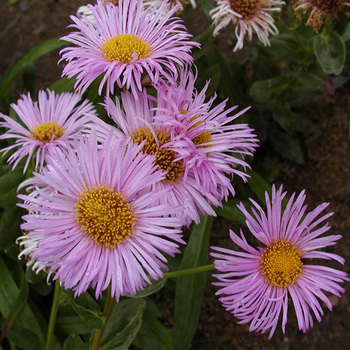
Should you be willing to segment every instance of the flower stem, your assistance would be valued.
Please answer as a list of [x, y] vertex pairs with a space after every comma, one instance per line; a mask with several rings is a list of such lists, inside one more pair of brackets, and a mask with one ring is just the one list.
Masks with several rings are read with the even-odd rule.
[[[110, 285], [107, 291], [107, 298], [105, 306], [103, 313], [104, 321], [105, 319], [105, 324], [107, 324], [113, 310], [115, 303], [115, 298], [111, 298], [111, 292]], [[92, 350], [98, 350], [100, 346], [100, 344], [105, 328], [104, 326], [104, 328], [96, 329], [94, 335], [92, 342], [91, 349]]]
[[59, 302], [60, 288], [60, 283], [58, 279], [55, 282], [54, 293], [51, 311], [48, 328], [46, 342], [45, 346], [45, 350], [51, 350], [52, 348], [53, 338], [56, 320], [59, 306], [58, 300]]
[[200, 273], [209, 271], [214, 270], [214, 264], [209, 264], [207, 265], [201, 266], [183, 270], [168, 272], [164, 273], [164, 278], [173, 278], [186, 275], [190, 275]]

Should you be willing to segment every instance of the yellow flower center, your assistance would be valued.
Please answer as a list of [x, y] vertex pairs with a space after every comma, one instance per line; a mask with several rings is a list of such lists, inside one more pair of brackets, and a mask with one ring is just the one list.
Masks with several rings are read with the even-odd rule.
[[167, 150], [161, 147], [163, 145], [167, 143], [171, 140], [171, 136], [166, 131], [154, 129], [154, 133], [156, 134], [158, 141], [158, 146], [152, 134], [148, 128], [143, 127], [135, 130], [130, 135], [132, 139], [135, 144], [141, 144], [144, 140], [145, 142], [141, 150], [144, 153], [152, 155], [156, 155], [155, 162], [159, 169], [166, 171], [166, 176], [165, 181], [169, 183], [174, 183], [177, 179], [181, 178], [184, 172], [183, 167], [183, 160], [174, 161], [177, 156], [176, 152], [171, 150]]
[[43, 122], [33, 128], [31, 138], [32, 139], [43, 142], [43, 143], [47, 143], [60, 138], [64, 133], [64, 128], [54, 122]]
[[118, 61], [123, 63], [127, 63], [131, 62], [133, 58], [132, 55], [135, 54], [137, 55], [136, 60], [149, 57], [151, 54], [151, 47], [147, 42], [135, 35], [129, 34], [120, 34], [109, 39], [102, 44], [101, 48], [104, 58], [109, 61]]
[[[195, 137], [192, 139], [193, 143], [198, 147], [196, 148], [204, 148], [212, 146], [208, 144], [206, 145], [202, 145], [203, 143], [207, 143], [212, 141], [212, 139], [211, 135], [209, 131], [204, 131], [199, 135]], [[189, 129], [190, 130], [204, 123], [202, 121], [198, 121], [198, 122], [191, 126]], [[199, 118], [197, 116], [193, 116], [190, 120], [192, 122]], [[189, 112], [186, 110], [181, 110], [180, 113], [182, 114], [186, 114]]]
[[118, 244], [129, 237], [133, 233], [136, 217], [132, 212], [131, 207], [122, 194], [106, 186], [100, 186], [96, 187], [90, 187], [84, 190], [81, 194], [78, 201], [75, 205], [76, 212], [75, 217], [81, 229], [87, 234], [99, 245], [103, 245], [106, 247], [114, 248]]
[[275, 286], [284, 287], [294, 284], [298, 277], [301, 275], [302, 271], [301, 251], [296, 248], [293, 244], [285, 241], [276, 241], [266, 248], [266, 249], [262, 255], [262, 259], [260, 265], [261, 270], [267, 281]]
[[268, 0], [229, 0], [231, 9], [235, 12], [241, 15], [243, 19], [250, 19], [254, 17], [256, 15], [257, 11], [261, 10], [263, 8], [268, 8], [272, 7]]

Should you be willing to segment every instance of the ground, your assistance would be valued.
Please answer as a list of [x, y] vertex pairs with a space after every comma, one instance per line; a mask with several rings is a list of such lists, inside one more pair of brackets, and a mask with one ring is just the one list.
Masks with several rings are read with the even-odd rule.
[[[311, 209], [323, 202], [331, 202], [327, 212], [333, 211], [334, 215], [330, 219], [333, 234], [342, 234], [343, 240], [331, 251], [341, 255], [350, 262], [350, 166], [349, 119], [350, 107], [349, 86], [345, 86], [333, 95], [319, 97], [304, 109], [303, 114], [315, 121], [319, 131], [305, 141], [305, 163], [301, 165], [292, 164], [272, 154], [269, 158], [269, 162], [280, 169], [276, 184], [282, 184], [290, 192], [307, 190], [307, 201]], [[291, 350], [303, 348], [310, 350], [321, 350], [325, 349], [340, 350], [350, 348], [350, 310], [349, 295], [350, 283], [345, 284], [347, 291], [343, 298], [332, 297], [333, 313], [324, 307], [325, 314], [321, 323], [316, 325], [305, 335], [298, 331], [293, 311], [290, 307], [289, 319], [286, 336], [278, 330], [272, 340], [268, 340], [266, 335], [248, 333], [248, 326], [238, 325], [233, 316], [224, 311], [214, 294], [217, 288], [209, 284], [207, 286], [199, 326], [191, 349], [216, 350], [234, 349], [261, 350]], [[6, 26], [17, 18], [16, 22], [6, 35], [0, 38], [1, 49], [0, 74], [2, 75], [9, 64], [21, 57], [37, 43], [49, 38], [65, 35], [68, 31], [65, 27], [71, 23], [68, 16], [75, 13], [78, 6], [85, 4], [85, 0], [25, 0], [11, 6], [7, 0], [0, 0], [0, 34]], [[45, 87], [60, 77], [61, 69], [57, 64], [58, 52], [53, 52], [36, 61], [38, 83], [36, 89]], [[229, 247], [234, 247], [227, 238], [228, 228], [232, 226], [229, 222], [219, 219], [215, 221], [211, 244]], [[195, 33], [203, 22], [197, 10], [194, 16], [190, 17], [189, 30]], [[164, 308], [165, 322], [171, 324], [171, 307]], [[220, 44], [229, 46], [232, 40], [228, 37]], [[16, 82], [13, 87], [17, 92], [20, 88], [20, 82]], [[343, 269], [349, 273], [348, 262]]]

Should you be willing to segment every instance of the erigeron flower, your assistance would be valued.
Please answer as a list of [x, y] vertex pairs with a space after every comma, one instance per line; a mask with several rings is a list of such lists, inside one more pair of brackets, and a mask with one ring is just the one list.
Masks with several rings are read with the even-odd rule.
[[77, 135], [91, 131], [98, 119], [93, 104], [86, 100], [79, 104], [81, 100], [81, 96], [74, 93], [67, 93], [57, 94], [53, 91], [47, 90], [43, 90], [39, 92], [37, 102], [33, 101], [29, 93], [26, 95], [22, 95], [16, 104], [11, 104], [11, 108], [16, 112], [21, 123], [17, 122], [10, 117], [0, 113], [1, 122], [0, 126], [8, 129], [5, 133], [0, 136], [0, 139], [15, 139], [15, 143], [3, 149], [4, 154], [15, 149], [17, 150], [6, 160], [15, 168], [22, 159], [27, 157], [24, 167], [25, 172], [32, 157], [36, 157], [35, 168], [42, 167], [48, 154], [52, 154], [58, 149], [65, 150], [72, 139]]
[[186, 168], [186, 174], [191, 174], [198, 186], [206, 193], [210, 193], [213, 197], [220, 201], [227, 199], [230, 193], [234, 196], [234, 189], [231, 182], [233, 175], [237, 175], [246, 181], [248, 176], [245, 170], [251, 166], [245, 161], [244, 156], [252, 156], [258, 141], [251, 128], [247, 124], [235, 123], [236, 119], [250, 108], [246, 108], [235, 114], [231, 113], [237, 109], [237, 105], [226, 109], [227, 100], [215, 105], [216, 95], [206, 99], [206, 92], [210, 81], [208, 81], [200, 92], [195, 89], [196, 76], [188, 68], [180, 71], [179, 84], [170, 84], [160, 85], [157, 89], [157, 107], [156, 122], [172, 129], [177, 136], [177, 141], [175, 145], [178, 155], [178, 159], [182, 159]]
[[157, 85], [162, 79], [169, 80], [177, 79], [177, 65], [181, 66], [187, 63], [191, 63], [193, 59], [189, 53], [194, 46], [200, 46], [196, 42], [189, 41], [190, 35], [180, 19], [172, 16], [176, 12], [177, 7], [172, 8], [163, 16], [163, 11], [170, 6], [165, 0], [159, 8], [151, 8], [143, 9], [143, 0], [124, 0], [116, 6], [108, 2], [103, 3], [98, 1], [96, 6], [89, 5], [95, 20], [95, 24], [71, 15], [74, 24], [70, 26], [76, 30], [61, 39], [72, 43], [77, 46], [67, 47], [61, 50], [61, 61], [66, 61], [67, 65], [63, 69], [63, 75], [76, 78], [75, 88], [82, 93], [90, 84], [101, 75], [103, 77], [99, 85], [98, 92], [101, 96], [103, 87], [106, 86], [106, 94], [113, 94], [115, 90], [115, 84], [120, 88], [130, 89], [135, 94], [142, 89], [141, 79], [143, 75], [148, 75], [151, 83]]
[[318, 32], [320, 28], [325, 21], [330, 18], [337, 19], [339, 15], [345, 13], [349, 15], [350, 8], [350, 2], [343, 0], [296, 0], [293, 6], [296, 13], [303, 12], [301, 13], [305, 14], [309, 12], [307, 21], [305, 25], [311, 26], [315, 32]]
[[[163, 204], [169, 203], [178, 205], [183, 209], [174, 214], [184, 219], [184, 224], [189, 226], [193, 220], [198, 224], [200, 214], [216, 215], [211, 205], [220, 206], [221, 204], [220, 199], [214, 197], [211, 193], [207, 192], [203, 186], [199, 185], [191, 172], [187, 173], [186, 165], [184, 161], [180, 156], [182, 142], [177, 144], [178, 136], [173, 128], [159, 123], [156, 116], [157, 112], [154, 107], [157, 100], [143, 92], [136, 96], [129, 93], [122, 93], [120, 103], [118, 99], [114, 101], [108, 97], [105, 100], [105, 108], [108, 114], [120, 129], [120, 131], [115, 127], [107, 125], [105, 133], [107, 135], [111, 127], [116, 134], [121, 134], [130, 138], [135, 144], [142, 145], [142, 152], [149, 154], [155, 155], [155, 164], [157, 168], [166, 172], [165, 178], [160, 182], [154, 183], [152, 190], [158, 191], [164, 189], [169, 190], [158, 201]], [[103, 135], [103, 130], [99, 129], [99, 135]]]
[[217, 293], [224, 308], [238, 318], [241, 324], [250, 323], [249, 331], [269, 331], [269, 338], [273, 336], [281, 315], [283, 334], [287, 323], [288, 299], [292, 300], [300, 331], [305, 332], [313, 326], [313, 314], [319, 323], [324, 313], [320, 302], [322, 302], [332, 311], [332, 305], [329, 299], [329, 293], [340, 297], [345, 290], [339, 284], [349, 280], [345, 272], [318, 264], [307, 259], [316, 259], [335, 260], [344, 265], [344, 259], [336, 254], [318, 250], [334, 245], [342, 237], [338, 235], [320, 236], [330, 229], [329, 223], [323, 223], [334, 213], [321, 214], [329, 203], [324, 203], [307, 213], [307, 205], [305, 205], [305, 191], [301, 192], [297, 198], [294, 192], [285, 206], [281, 204], [286, 197], [286, 192], [282, 193], [282, 186], [277, 190], [273, 186], [271, 199], [266, 192], [266, 212], [252, 199], [251, 214], [242, 203], [238, 207], [245, 216], [248, 229], [261, 243], [258, 247], [254, 247], [249, 244], [241, 231], [239, 236], [230, 230], [230, 238], [241, 250], [231, 250], [226, 248], [212, 247], [215, 267], [218, 272], [215, 276], [220, 282], [213, 283], [221, 288]]
[[278, 30], [274, 22], [271, 12], [276, 12], [280, 11], [279, 5], [283, 5], [285, 1], [275, 0], [216, 0], [217, 6], [213, 9], [210, 12], [215, 28], [213, 34], [217, 35], [221, 29], [232, 23], [235, 28], [235, 35], [237, 39], [237, 43], [232, 51], [236, 51], [243, 48], [244, 43], [244, 39], [247, 35], [249, 41], [252, 39], [254, 32], [260, 41], [266, 46], [270, 46], [269, 35], [273, 35], [278, 34]]
[[[182, 12], [184, 9], [184, 5], [189, 4], [191, 4], [193, 8], [196, 8], [196, 4], [195, 0], [168, 0], [169, 4], [170, 4], [169, 8], [164, 11], [167, 12], [170, 8], [177, 7], [177, 12]], [[155, 7], [159, 8], [162, 4], [165, 1], [161, 0], [144, 0], [144, 6], [147, 7]]]
[[181, 230], [182, 220], [171, 215], [181, 209], [175, 206], [159, 204], [158, 200], [166, 191], [149, 191], [150, 187], [164, 178], [164, 172], [157, 170], [154, 164], [154, 156], [146, 156], [140, 151], [142, 147], [127, 142], [126, 138], [114, 139], [111, 135], [99, 149], [94, 132], [90, 137], [75, 141], [74, 147], [69, 148], [67, 154], [60, 153], [54, 158], [48, 158], [48, 165], [25, 184], [34, 188], [34, 194], [17, 196], [25, 202], [19, 205], [29, 211], [23, 218], [24, 222], [20, 228], [27, 233], [18, 240], [24, 249], [21, 255], [30, 256], [29, 265], [40, 269], [44, 266], [54, 278], [59, 280], [65, 289], [73, 289], [76, 296], [86, 291], [89, 286], [93, 287], [97, 298], [110, 284], [111, 296], [119, 300], [120, 296], [132, 295], [163, 276], [163, 269], [167, 269], [166, 260], [162, 253], [172, 256], [179, 252], [178, 244], [183, 242], [181, 238]]

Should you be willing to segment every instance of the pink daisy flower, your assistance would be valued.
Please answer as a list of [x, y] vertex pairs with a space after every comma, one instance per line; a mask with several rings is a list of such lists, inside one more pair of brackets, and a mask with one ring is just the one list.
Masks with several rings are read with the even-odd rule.
[[78, 46], [64, 48], [61, 52], [62, 60], [66, 60], [67, 64], [63, 70], [63, 75], [70, 77], [76, 76], [75, 88], [82, 93], [98, 76], [103, 75], [98, 91], [101, 96], [104, 85], [108, 94], [113, 94], [115, 82], [120, 88], [125, 87], [135, 93], [142, 90], [142, 75], [147, 74], [152, 84], [156, 84], [162, 79], [172, 80], [176, 79], [177, 73], [176, 66], [194, 61], [189, 53], [193, 46], [200, 46], [196, 42], [189, 41], [190, 35], [180, 19], [172, 16], [178, 8], [172, 8], [163, 17], [163, 12], [170, 4], [166, 1], [158, 8], [150, 8], [144, 10], [142, 0], [124, 0], [117, 6], [107, 2], [103, 3], [99, 1], [96, 6], [89, 5], [95, 22], [93, 25], [90, 21], [71, 16], [75, 24], [70, 26], [77, 30], [62, 38]]
[[218, 200], [227, 199], [230, 192], [234, 195], [234, 191], [231, 181], [232, 179], [225, 175], [239, 175], [245, 182], [248, 176], [244, 171], [238, 170], [237, 165], [245, 169], [251, 167], [244, 159], [245, 156], [252, 156], [258, 141], [251, 128], [246, 124], [233, 123], [235, 120], [250, 108], [247, 108], [233, 115], [229, 115], [238, 107], [236, 106], [225, 110], [227, 99], [213, 107], [217, 95], [212, 96], [206, 103], [206, 92], [209, 84], [209, 80], [199, 93], [194, 86], [197, 77], [187, 69], [180, 71], [180, 79], [178, 84], [162, 85], [157, 88], [158, 95], [157, 122], [173, 129], [178, 136], [175, 146], [180, 154], [179, 158], [183, 160], [186, 167], [186, 174], [192, 174], [197, 184], [205, 193], [209, 193]]
[[[136, 144], [143, 144], [142, 152], [155, 155], [155, 163], [158, 168], [166, 172], [164, 180], [153, 185], [154, 190], [169, 189], [159, 200], [160, 203], [169, 203], [179, 205], [183, 210], [179, 211], [174, 215], [184, 218], [186, 225], [190, 225], [193, 219], [197, 224], [200, 220], [199, 215], [202, 214], [216, 215], [210, 204], [217, 206], [221, 205], [220, 200], [204, 190], [196, 181], [192, 174], [185, 174], [187, 167], [177, 151], [181, 152], [181, 144], [177, 147], [175, 147], [177, 136], [172, 128], [161, 124], [157, 120], [156, 111], [154, 108], [156, 100], [145, 93], [135, 96], [129, 93], [121, 93], [121, 105], [117, 98], [115, 103], [108, 96], [105, 100], [105, 107], [108, 114], [119, 127], [121, 131], [114, 127], [114, 133], [121, 133], [127, 136]], [[104, 134], [108, 134], [110, 126], [108, 126]], [[100, 129], [101, 134], [104, 132]]]
[[261, 247], [253, 247], [249, 245], [241, 230], [240, 237], [230, 230], [230, 236], [232, 240], [244, 252], [217, 247], [212, 247], [215, 267], [219, 273], [214, 276], [220, 281], [214, 285], [222, 287], [217, 293], [224, 308], [239, 319], [241, 324], [250, 323], [249, 331], [259, 331], [263, 333], [270, 329], [269, 337], [271, 338], [277, 326], [279, 318], [282, 315], [282, 330], [284, 334], [287, 321], [288, 299], [292, 299], [300, 331], [305, 332], [313, 326], [313, 315], [320, 323], [323, 313], [320, 300], [331, 310], [332, 305], [326, 293], [331, 293], [339, 297], [345, 290], [339, 284], [349, 279], [345, 273], [336, 269], [311, 263], [306, 265], [307, 259], [318, 259], [335, 260], [344, 265], [344, 259], [335, 254], [318, 250], [333, 245], [341, 238], [339, 234], [319, 237], [330, 229], [328, 222], [324, 223], [333, 213], [319, 216], [329, 203], [323, 203], [310, 212], [306, 213], [307, 205], [304, 204], [306, 196], [303, 190], [296, 199], [294, 192], [284, 209], [282, 202], [286, 195], [282, 190], [282, 185], [277, 191], [273, 185], [271, 200], [266, 192], [266, 201], [267, 213], [252, 199], [252, 215], [248, 212], [242, 203], [238, 207], [246, 217], [246, 224], [251, 233], [262, 243]]
[[25, 172], [32, 157], [36, 157], [35, 168], [42, 167], [46, 159], [47, 155], [54, 152], [58, 149], [65, 150], [70, 142], [75, 136], [86, 132], [90, 132], [93, 127], [93, 123], [98, 121], [93, 104], [86, 100], [79, 105], [78, 104], [81, 100], [81, 95], [70, 93], [55, 94], [55, 91], [43, 90], [38, 93], [38, 101], [34, 102], [29, 93], [26, 95], [22, 95], [16, 104], [11, 104], [11, 108], [16, 112], [22, 124], [5, 115], [0, 113], [1, 122], [0, 126], [8, 129], [5, 133], [0, 136], [0, 139], [15, 139], [15, 143], [1, 150], [5, 154], [14, 149], [18, 149], [7, 159], [8, 163], [13, 163], [13, 170], [23, 158], [27, 157], [24, 167]]
[[269, 35], [278, 34], [278, 30], [270, 13], [274, 11], [280, 11], [279, 5], [285, 5], [284, 1], [274, 0], [216, 0], [217, 6], [213, 9], [210, 12], [215, 28], [213, 32], [214, 36], [218, 34], [220, 30], [227, 26], [231, 21], [235, 29], [235, 35], [237, 39], [237, 43], [232, 51], [236, 51], [243, 48], [244, 38], [248, 35], [248, 41], [252, 39], [254, 32], [260, 41], [266, 46], [270, 46]]
[[132, 145], [124, 138], [113, 140], [109, 137], [103, 147], [98, 149], [95, 134], [88, 139], [82, 139], [69, 148], [66, 156], [62, 153], [49, 159], [47, 166], [43, 168], [41, 173], [35, 173], [31, 183], [35, 188], [34, 195], [18, 195], [25, 202], [19, 205], [28, 210], [28, 214], [23, 216], [24, 223], [20, 227], [28, 233], [19, 239], [30, 259], [29, 265], [40, 268], [44, 266], [61, 282], [64, 288], [75, 290], [75, 296], [85, 292], [90, 285], [95, 289], [96, 298], [110, 285], [112, 296], [119, 300], [120, 296], [132, 295], [163, 276], [163, 269], [167, 269], [166, 260], [162, 253], [172, 256], [179, 252], [178, 243], [184, 243], [181, 238], [181, 230], [182, 220], [171, 216], [178, 208], [174, 206], [157, 204], [158, 199], [163, 196], [165, 191], [149, 191], [150, 187], [164, 178], [164, 172], [156, 170], [153, 156], [146, 156], [140, 152], [141, 146]]

